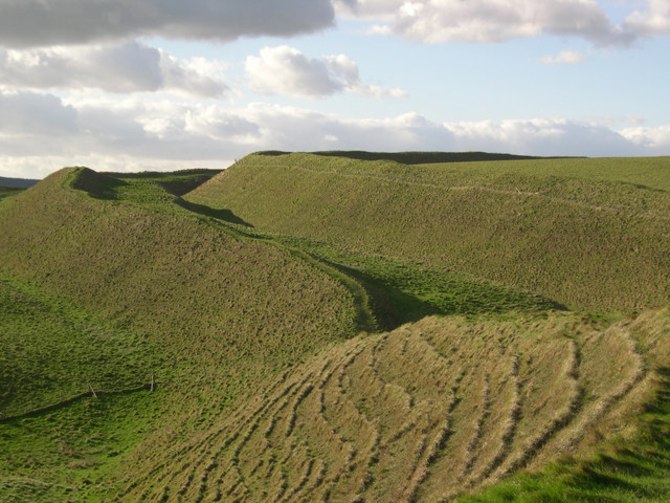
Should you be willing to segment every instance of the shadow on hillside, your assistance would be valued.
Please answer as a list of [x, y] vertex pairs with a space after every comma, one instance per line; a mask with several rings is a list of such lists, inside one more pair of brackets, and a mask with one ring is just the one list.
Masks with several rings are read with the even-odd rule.
[[374, 278], [358, 270], [320, 258], [320, 260], [332, 267], [353, 278], [361, 284], [369, 295], [371, 306], [380, 329], [390, 331], [406, 323], [415, 322], [427, 316], [442, 314], [449, 314], [418, 298], [384, 282]]
[[127, 183], [108, 174], [96, 172], [85, 167], [78, 175], [72, 186], [74, 189], [81, 190], [88, 193], [93, 198], [105, 200], [115, 200], [119, 199], [117, 189], [128, 184]]
[[418, 321], [426, 316], [437, 315], [462, 315], [466, 316], [531, 309], [566, 311], [567, 307], [557, 302], [539, 297], [537, 299], [538, 303], [534, 308], [530, 305], [524, 306], [511, 302], [507, 305], [493, 305], [488, 302], [476, 302], [471, 299], [465, 299], [461, 302], [456, 301], [440, 306], [413, 295], [382, 279], [373, 277], [360, 270], [320, 258], [323, 262], [358, 281], [364, 288], [368, 294], [373, 312], [379, 326], [383, 330], [390, 331], [404, 324]]
[[194, 213], [226, 221], [227, 222], [244, 226], [249, 228], [253, 228], [253, 225], [237, 216], [229, 209], [215, 209], [207, 206], [194, 203], [185, 200], [180, 197], [176, 199], [176, 203], [183, 208]]

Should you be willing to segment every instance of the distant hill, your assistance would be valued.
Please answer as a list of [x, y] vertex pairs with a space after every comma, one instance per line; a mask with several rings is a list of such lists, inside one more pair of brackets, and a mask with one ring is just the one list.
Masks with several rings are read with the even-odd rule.
[[309, 154], [267, 155], [250, 155], [186, 196], [189, 201], [217, 209], [225, 208], [255, 227], [264, 231], [324, 241], [351, 250], [428, 264], [541, 294], [569, 307], [602, 310], [627, 310], [664, 304], [670, 297], [670, 158], [642, 159], [552, 159], [404, 165], [388, 161], [362, 161], [356, 159]]
[[34, 185], [39, 182], [39, 180], [31, 179], [12, 178], [0, 177], [0, 187], [17, 188], [28, 188]]

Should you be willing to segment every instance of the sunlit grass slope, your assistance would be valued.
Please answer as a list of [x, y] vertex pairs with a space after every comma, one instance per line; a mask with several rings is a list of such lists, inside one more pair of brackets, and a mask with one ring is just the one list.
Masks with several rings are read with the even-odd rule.
[[324, 241], [358, 253], [419, 262], [429, 266], [456, 271], [536, 293], [573, 308], [620, 311], [664, 304], [670, 294], [670, 158], [640, 159], [552, 159], [404, 165], [388, 161], [370, 161], [305, 154], [257, 155], [249, 156], [184, 197], [191, 202], [220, 210], [228, 210], [241, 220], [263, 231]]
[[643, 403], [653, 399], [659, 376], [658, 367], [669, 363], [668, 312], [663, 311], [637, 321], [624, 320], [611, 326], [574, 315], [555, 313], [544, 317], [522, 316], [514, 320], [486, 319], [474, 322], [459, 317], [427, 318], [389, 333], [362, 336], [340, 344], [284, 374], [270, 386], [222, 416], [220, 424], [170, 451], [170, 457], [179, 460], [178, 467], [148, 456], [142, 474], [132, 482], [124, 496], [132, 500], [163, 501], [245, 501], [256, 502], [307, 501], [372, 501], [377, 502], [446, 501], [526, 468], [540, 469], [565, 454], [591, 453], [595, 444], [606, 445], [614, 435], [631, 443], [636, 433], [629, 425]]
[[115, 200], [96, 199], [84, 191], [69, 189], [72, 182], [79, 190], [90, 186], [95, 197], [119, 183], [84, 168], [60, 171], [4, 206], [1, 215], [0, 267], [6, 274], [32, 281], [51, 292], [60, 294], [151, 339], [160, 341], [179, 354], [184, 361], [200, 361], [203, 357], [210, 358], [214, 347], [232, 361], [253, 356], [260, 363], [282, 366], [284, 359], [317, 346], [319, 341], [338, 339], [354, 332], [351, 316], [353, 309], [347, 291], [332, 279], [286, 253], [258, 242], [237, 239], [176, 205], [169, 212], [150, 211], [138, 204]]
[[[355, 335], [355, 305], [346, 287], [314, 266], [277, 247], [237, 237], [176, 204], [178, 200], [148, 180], [118, 180], [80, 168], [59, 171], [31, 189], [0, 204], [0, 268], [3, 302], [2, 407], [7, 416], [28, 415], [2, 424], [3, 446], [11, 463], [0, 462], [0, 495], [24, 493], [23, 500], [31, 501], [32, 490], [62, 487], [83, 500], [108, 500], [114, 493], [114, 481], [136, 472], [132, 460], [153, 454], [160, 457], [166, 446], [219, 418], [220, 411], [241, 396], [263, 387], [263, 383], [326, 345]], [[70, 431], [60, 423], [69, 419], [69, 407], [46, 411], [42, 422], [39, 409], [87, 390], [86, 384], [112, 391], [147, 383], [154, 372], [156, 381], [156, 409], [138, 423], [153, 425], [145, 433], [120, 434], [139, 454], [125, 458], [131, 446], [125, 445], [124, 461], [113, 470], [105, 459], [96, 473], [107, 472], [103, 488], [82, 480], [78, 472], [91, 466], [51, 464], [49, 454], [40, 466], [41, 453], [54, 452], [54, 431]], [[124, 396], [121, 411], [113, 396], [105, 396], [112, 414], [141, 417], [148, 411], [141, 394]], [[109, 431], [127, 431], [123, 426], [103, 415], [99, 419]], [[69, 446], [87, 442], [83, 434], [66, 442]], [[27, 428], [37, 428], [45, 434], [29, 436]], [[87, 420], [82, 418], [81, 432], [88, 431]], [[73, 407], [85, 407], [86, 400], [73, 402]], [[24, 460], [29, 451], [37, 464]]]

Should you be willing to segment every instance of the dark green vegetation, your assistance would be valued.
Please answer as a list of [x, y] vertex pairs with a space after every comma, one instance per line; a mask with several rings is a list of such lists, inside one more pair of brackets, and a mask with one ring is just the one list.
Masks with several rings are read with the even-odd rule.
[[17, 188], [13, 188], [0, 186], [0, 201], [5, 198], [11, 196], [15, 195], [21, 192], [24, 189]]
[[147, 341], [98, 320], [90, 313], [67, 304], [62, 300], [56, 301], [19, 283], [0, 280], [0, 345], [3, 349], [0, 358], [0, 420], [21, 415], [46, 406], [56, 405], [89, 390], [89, 385], [97, 390], [118, 391], [133, 389], [149, 383], [153, 372], [161, 369], [160, 350]]
[[646, 159], [563, 159], [434, 164], [408, 166], [386, 161], [364, 161], [302, 154], [273, 156], [251, 155], [185, 197], [193, 203], [230, 211], [258, 230], [328, 242], [362, 255], [381, 255], [400, 261], [419, 263], [429, 267], [469, 274], [499, 284], [534, 292], [571, 308], [605, 311], [623, 311], [664, 304], [670, 293], [670, 158]]
[[[594, 502], [600, 496], [667, 501], [668, 446], [662, 438], [668, 424], [666, 368], [670, 366], [668, 309], [670, 264], [670, 161], [666, 159], [535, 159], [495, 154], [322, 152], [315, 154], [265, 153], [249, 156], [221, 175], [212, 170], [104, 175], [81, 167], [60, 171], [31, 189], [0, 201], [0, 412], [0, 501], [439, 501], [504, 480], [473, 499], [501, 501], [554, 501], [563, 491]], [[557, 456], [587, 455], [557, 463]], [[594, 459], [594, 445], [604, 445]]]

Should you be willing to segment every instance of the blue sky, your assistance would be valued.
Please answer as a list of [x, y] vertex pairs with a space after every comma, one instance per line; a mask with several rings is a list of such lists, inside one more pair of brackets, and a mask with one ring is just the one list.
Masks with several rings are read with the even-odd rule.
[[259, 149], [482, 150], [543, 155], [670, 155], [670, 120], [666, 106], [670, 77], [670, 3], [665, 0], [468, 0], [244, 0], [195, 0], [175, 8], [172, 0], [112, 0], [60, 2], [56, 0], [0, 1], [0, 175], [40, 177], [65, 165], [87, 165], [95, 169], [129, 170], [227, 166], [232, 160]]

